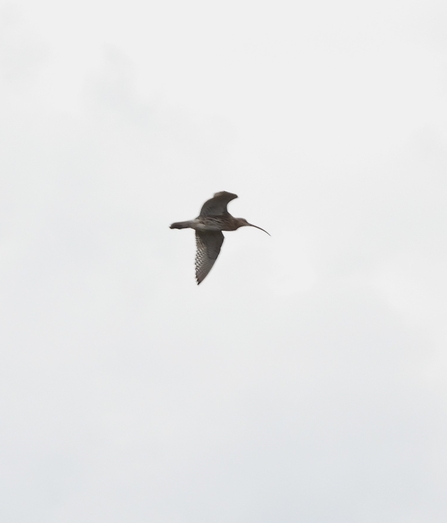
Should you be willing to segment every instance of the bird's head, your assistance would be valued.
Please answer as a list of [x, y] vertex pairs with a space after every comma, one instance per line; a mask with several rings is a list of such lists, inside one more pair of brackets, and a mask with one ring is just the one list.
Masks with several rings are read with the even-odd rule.
[[245, 226], [249, 226], [257, 228], [270, 235], [268, 232], [261, 228], [248, 222], [246, 219], [242, 218], [235, 218], [237, 227], [238, 228]]

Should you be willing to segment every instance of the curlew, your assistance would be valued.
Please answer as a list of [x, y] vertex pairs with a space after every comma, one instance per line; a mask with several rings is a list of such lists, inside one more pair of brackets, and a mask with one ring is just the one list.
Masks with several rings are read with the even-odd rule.
[[177, 229], [190, 228], [195, 230], [196, 240], [195, 272], [197, 284], [200, 284], [208, 274], [213, 266], [220, 252], [224, 239], [223, 231], [233, 231], [244, 226], [249, 226], [257, 228], [268, 234], [268, 232], [261, 228], [248, 222], [243, 218], [234, 218], [227, 210], [228, 203], [237, 197], [237, 195], [224, 191], [217, 193], [203, 204], [199, 215], [196, 219], [180, 222], [176, 222], [170, 225], [170, 229]]

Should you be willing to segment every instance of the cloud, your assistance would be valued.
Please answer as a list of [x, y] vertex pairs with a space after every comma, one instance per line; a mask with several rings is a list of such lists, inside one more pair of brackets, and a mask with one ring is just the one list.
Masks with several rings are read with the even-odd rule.
[[29, 86], [41, 68], [48, 56], [48, 50], [45, 44], [22, 15], [19, 10], [10, 5], [1, 7], [0, 14], [0, 77], [6, 84], [11, 84], [15, 87]]
[[[440, 58], [423, 37], [426, 17], [413, 38], [414, 13], [389, 22], [384, 5], [352, 12], [346, 3], [341, 10], [347, 17], [320, 16], [322, 6], [305, 8], [300, 19], [283, 3], [273, 17], [262, 7], [251, 26], [251, 4], [210, 12], [207, 26], [196, 14], [205, 12], [198, 3], [189, 10], [160, 6], [148, 17], [151, 6], [132, 4], [121, 14], [94, 1], [88, 11], [82, 3], [76, 8], [56, 7], [70, 24], [54, 26], [48, 23], [49, 4], [30, 8], [33, 33], [49, 50], [43, 66], [27, 66], [15, 77], [7, 67], [2, 86], [0, 229], [0, 388], [4, 429], [0, 437], [4, 521], [173, 521], [325, 521], [442, 522], [445, 512], [445, 258], [445, 125]], [[191, 231], [170, 231], [170, 222], [195, 217], [204, 200], [220, 189], [239, 193], [229, 210], [270, 231], [272, 238], [252, 229], [228, 233], [221, 256], [206, 281], [198, 289], [193, 279], [194, 237]], [[28, 32], [11, 25], [6, 52], [11, 59], [28, 47]], [[397, 1], [389, 9], [402, 13]], [[73, 39], [84, 28], [85, 38]]]

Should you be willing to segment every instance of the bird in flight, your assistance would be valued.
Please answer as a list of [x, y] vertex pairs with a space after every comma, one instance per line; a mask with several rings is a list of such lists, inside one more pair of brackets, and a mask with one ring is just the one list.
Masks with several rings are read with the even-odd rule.
[[264, 229], [249, 223], [243, 218], [234, 218], [227, 210], [227, 204], [238, 196], [235, 194], [223, 191], [217, 193], [203, 204], [199, 215], [196, 219], [180, 222], [176, 222], [170, 225], [170, 229], [179, 229], [190, 228], [195, 230], [196, 242], [195, 272], [197, 284], [200, 284], [208, 274], [213, 266], [220, 252], [224, 239], [223, 231], [233, 231], [244, 226], [249, 226], [257, 228], [268, 234]]

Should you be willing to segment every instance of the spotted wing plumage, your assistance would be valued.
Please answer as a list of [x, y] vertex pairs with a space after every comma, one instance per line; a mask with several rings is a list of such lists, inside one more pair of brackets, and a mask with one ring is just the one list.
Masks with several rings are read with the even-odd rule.
[[218, 216], [227, 213], [227, 204], [238, 196], [235, 194], [224, 191], [220, 191], [222, 192], [215, 193], [213, 197], [205, 202], [202, 207], [200, 213], [200, 217], [214, 216]]
[[196, 243], [197, 251], [196, 249], [195, 268], [197, 284], [200, 284], [208, 274], [213, 266], [220, 252], [224, 239], [224, 235], [219, 231], [210, 231], [206, 232], [200, 231], [196, 231]]

